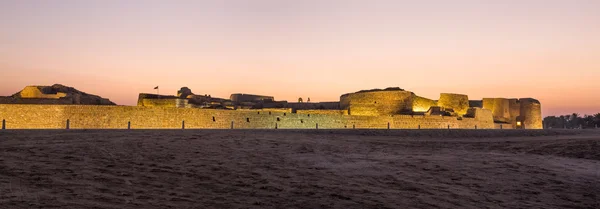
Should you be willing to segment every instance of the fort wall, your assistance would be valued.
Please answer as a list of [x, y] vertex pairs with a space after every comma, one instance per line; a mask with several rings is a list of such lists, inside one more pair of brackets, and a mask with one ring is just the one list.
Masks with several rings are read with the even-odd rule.
[[438, 99], [437, 105], [444, 108], [450, 108], [454, 110], [458, 115], [462, 115], [466, 114], [468, 109], [469, 109], [469, 102], [468, 97], [467, 95], [459, 94], [445, 93], [441, 93], [439, 101]]
[[406, 111], [412, 111], [414, 94], [412, 92], [400, 90], [395, 90], [393, 91], [380, 91], [360, 92], [347, 94], [340, 96], [340, 108], [348, 111], [350, 115], [374, 116], [387, 115], [392, 115], [399, 114]]
[[230, 100], [236, 102], [254, 102], [261, 101], [265, 100], [274, 101], [274, 97], [270, 96], [257, 95], [247, 94], [243, 94], [237, 93], [239, 94], [231, 94], [230, 96]]
[[339, 110], [340, 108], [340, 102], [319, 102], [315, 103], [311, 102], [305, 102], [301, 103], [295, 102], [291, 102], [286, 104], [286, 106], [295, 109], [293, 110], [298, 110], [317, 109], [332, 109]]
[[427, 112], [431, 107], [436, 106], [437, 106], [437, 102], [433, 100], [426, 98], [418, 96], [414, 96], [413, 102], [412, 111], [417, 112]]
[[159, 107], [157, 106], [164, 107], [178, 107], [179, 102], [177, 101], [181, 99], [158, 99], [144, 98], [138, 101], [138, 106], [153, 107]]
[[511, 115], [510, 114], [510, 104], [508, 99], [502, 98], [484, 98], [483, 101], [483, 105], [485, 109], [488, 109], [492, 111], [493, 117], [495, 121], [502, 122], [506, 122], [506, 123], [510, 122]]
[[541, 110], [541, 106], [540, 102], [534, 99], [528, 98], [521, 98], [523, 99], [519, 99], [520, 103], [520, 118], [524, 121], [522, 121], [524, 128], [529, 129], [542, 129], [543, 127], [543, 122]]
[[57, 99], [51, 99], [29, 98], [24, 98], [4, 97], [0, 97], [0, 104], [28, 104], [49, 105], [63, 105], [72, 104], [74, 103], [73, 98], [69, 98], [65, 97]]
[[391, 129], [445, 129], [449, 127], [453, 129], [472, 129], [476, 127], [482, 129], [491, 129], [496, 127], [492, 121], [482, 121], [477, 118], [463, 118], [438, 116], [410, 115], [376, 116], [361, 116], [338, 114], [310, 114], [306, 112], [296, 113], [271, 111], [261, 110], [228, 110], [181, 108], [129, 106], [61, 105], [0, 105], [0, 119], [5, 119], [8, 129], [64, 129], [68, 118], [71, 129], [126, 129], [130, 121], [132, 129], [181, 129], [184, 121], [186, 129], [230, 129], [232, 121], [235, 129], [272, 129], [276, 127], [280, 129], [315, 129], [317, 125], [319, 129], [369, 128], [384, 129], [388, 128], [388, 123]]
[[346, 110], [325, 110], [316, 109], [312, 110], [297, 110], [296, 113], [299, 114], [310, 114], [314, 115], [318, 114], [327, 115], [348, 115], [348, 111]]
[[41, 91], [39, 87], [35, 86], [27, 86], [19, 93], [21, 98], [28, 98], [47, 99], [58, 99], [67, 96], [67, 94], [65, 93], [59, 92], [55, 94], [45, 94]]
[[508, 123], [509, 123], [514, 127], [516, 127], [517, 118], [521, 115], [521, 104], [519, 100], [517, 99], [509, 99], [509, 113], [510, 117]]

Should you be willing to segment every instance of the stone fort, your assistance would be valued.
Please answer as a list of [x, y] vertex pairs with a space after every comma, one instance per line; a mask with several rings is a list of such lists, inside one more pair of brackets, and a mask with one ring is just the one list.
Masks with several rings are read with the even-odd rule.
[[81, 129], [179, 129], [183, 128], [196, 129], [376, 129], [542, 129], [541, 103], [534, 98], [484, 98], [480, 100], [470, 100], [466, 94], [442, 93], [436, 100], [419, 96], [412, 92], [399, 88], [392, 88], [365, 90], [341, 95], [339, 101], [323, 102], [311, 102], [300, 99], [296, 102], [278, 101], [271, 96], [236, 93], [227, 98], [217, 98], [207, 94], [194, 94], [188, 87], [183, 87], [174, 95], [163, 95], [143, 93], [139, 94], [137, 106], [119, 106], [107, 99], [79, 91], [71, 87], [56, 84], [52, 86], [29, 86], [12, 96], [0, 97], [0, 117], [4, 129], [62, 129], [66, 128]]

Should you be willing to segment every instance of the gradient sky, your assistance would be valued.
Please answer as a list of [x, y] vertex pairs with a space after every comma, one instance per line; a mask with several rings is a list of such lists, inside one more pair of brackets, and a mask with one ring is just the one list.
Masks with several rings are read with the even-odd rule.
[[310, 97], [312, 101], [335, 101], [342, 94], [359, 90], [397, 86], [436, 100], [441, 92], [468, 94], [471, 100], [486, 97], [533, 97], [541, 100], [544, 115], [576, 113], [587, 114], [600, 112], [600, 0], [431, 0], [416, 1], [388, 0], [293, 0], [216, 0], [212, 1], [190, 0], [157, 1], [153, 0], [0, 0], [0, 95], [11, 95], [27, 85], [47, 85], [61, 83], [89, 93], [100, 95], [122, 105], [135, 105], [139, 92], [154, 92], [153, 87], [159, 85], [162, 94], [175, 94], [180, 87], [187, 86], [195, 93], [227, 98], [232, 93], [248, 93], [272, 95], [278, 100], [296, 101], [298, 97]]

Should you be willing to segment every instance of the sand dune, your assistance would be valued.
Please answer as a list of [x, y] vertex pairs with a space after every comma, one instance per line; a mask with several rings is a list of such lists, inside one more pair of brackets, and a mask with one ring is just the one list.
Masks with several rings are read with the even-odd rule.
[[0, 208], [600, 208], [600, 131], [438, 130], [141, 130], [44, 130], [34, 131], [0, 130]]

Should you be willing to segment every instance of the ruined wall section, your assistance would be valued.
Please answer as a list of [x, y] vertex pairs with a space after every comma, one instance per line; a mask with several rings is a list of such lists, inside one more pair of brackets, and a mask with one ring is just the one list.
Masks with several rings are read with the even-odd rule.
[[495, 121], [500, 122], [509, 123], [511, 118], [510, 111], [510, 104], [508, 99], [502, 98], [484, 98], [483, 101], [483, 105], [484, 109], [486, 109], [491, 110]]
[[469, 108], [469, 100], [467, 95], [460, 94], [446, 93], [441, 93], [439, 101], [438, 99], [437, 105], [444, 108], [450, 108], [454, 110], [454, 112], [461, 116], [467, 113], [467, 111]]
[[58, 92], [55, 94], [46, 94], [41, 91], [40, 87], [36, 86], [26, 86], [19, 94], [21, 98], [25, 98], [48, 99], [58, 99], [67, 96], [67, 94], [62, 92]]
[[412, 110], [414, 112], [427, 112], [431, 107], [436, 106], [437, 106], [437, 102], [434, 100], [418, 96], [414, 96]]
[[340, 96], [340, 108], [348, 111], [350, 115], [373, 116], [391, 115], [400, 114], [403, 112], [412, 112], [414, 94], [412, 92], [400, 90], [395, 90], [393, 91], [375, 91], [351, 93]]
[[230, 96], [230, 100], [236, 102], [240, 103], [243, 102], [251, 102], [270, 101], [274, 101], [274, 97], [270, 96], [257, 95], [249, 94], [244, 94], [238, 93], [236, 94], [231, 94]]

